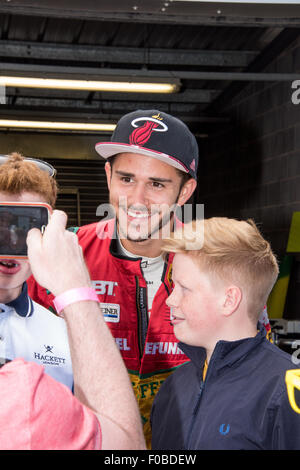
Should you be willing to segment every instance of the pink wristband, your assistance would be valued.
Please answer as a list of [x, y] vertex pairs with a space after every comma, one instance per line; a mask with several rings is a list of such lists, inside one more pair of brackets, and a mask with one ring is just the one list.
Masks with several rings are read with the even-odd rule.
[[83, 287], [81, 288], [76, 288], [68, 290], [57, 296], [53, 301], [55, 307], [58, 314], [59, 315], [64, 308], [70, 305], [79, 301], [84, 301], [89, 300], [99, 302], [98, 297], [94, 289], [87, 287]]

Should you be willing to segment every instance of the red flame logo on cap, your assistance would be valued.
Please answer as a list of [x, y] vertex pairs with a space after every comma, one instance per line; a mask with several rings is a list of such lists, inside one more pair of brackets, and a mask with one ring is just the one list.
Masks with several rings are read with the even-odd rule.
[[158, 124], [152, 121], [147, 121], [141, 126], [136, 128], [131, 134], [129, 138], [129, 143], [132, 145], [136, 145], [143, 146], [149, 139], [153, 131], [157, 126], [158, 128]]

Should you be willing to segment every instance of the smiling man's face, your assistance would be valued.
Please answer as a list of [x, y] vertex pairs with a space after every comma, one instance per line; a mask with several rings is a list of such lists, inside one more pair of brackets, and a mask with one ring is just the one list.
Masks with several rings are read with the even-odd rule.
[[188, 196], [185, 185], [181, 187], [181, 178], [175, 168], [154, 158], [132, 153], [123, 153], [116, 157], [112, 169], [109, 163], [106, 164], [107, 181], [110, 192], [110, 202], [115, 211], [120, 237], [133, 242], [140, 242], [155, 238], [160, 238], [161, 229], [173, 221], [172, 210], [178, 205], [184, 204]]

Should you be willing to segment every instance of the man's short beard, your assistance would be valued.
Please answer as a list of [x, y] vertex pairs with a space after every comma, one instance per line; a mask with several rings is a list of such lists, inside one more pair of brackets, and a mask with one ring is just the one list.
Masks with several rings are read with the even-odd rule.
[[[160, 232], [162, 233], [159, 235], [163, 235], [165, 230], [166, 237], [167, 235], [168, 237], [173, 229], [174, 223], [174, 216], [176, 209], [177, 205], [175, 204], [171, 206], [169, 211], [164, 214], [159, 221], [158, 225], [149, 229], [148, 233], [140, 236], [134, 237], [130, 236], [130, 230], [126, 229], [127, 234], [122, 231], [122, 227], [119, 222], [119, 218], [117, 215], [116, 218], [119, 235], [121, 239], [125, 239], [129, 241], [139, 243], [154, 239], [165, 238], [160, 236], [154, 236]], [[166, 225], [169, 224], [169, 227]]]
[[[179, 207], [178, 202], [181, 192], [182, 186], [181, 186], [178, 192], [175, 202], [170, 206], [168, 211], [164, 214], [159, 222], [158, 226], [153, 229], [153, 231], [151, 226], [150, 232], [147, 236], [136, 238], [130, 237], [128, 233], [128, 229], [126, 227], [126, 233], [122, 232], [122, 229], [120, 224], [118, 214], [115, 210], [117, 226], [120, 238], [125, 239], [132, 242], [138, 242], [136, 243], [143, 242], [153, 239], [153, 235], [158, 232], [162, 231], [168, 222], [170, 223], [169, 229], [165, 237], [163, 235], [162, 239], [170, 236], [170, 232], [174, 229], [174, 217], [176, 213], [176, 209]], [[121, 209], [127, 214], [128, 209], [126, 205], [126, 209], [125, 207], [119, 206], [119, 210]], [[109, 202], [112, 204], [112, 201]]]

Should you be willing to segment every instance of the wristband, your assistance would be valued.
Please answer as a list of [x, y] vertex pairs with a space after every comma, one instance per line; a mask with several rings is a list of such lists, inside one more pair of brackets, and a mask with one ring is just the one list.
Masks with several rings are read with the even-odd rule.
[[99, 302], [99, 300], [95, 290], [89, 287], [84, 287], [80, 288], [76, 288], [68, 290], [57, 296], [53, 301], [55, 307], [58, 315], [63, 316], [59, 314], [65, 309], [64, 308], [70, 305], [79, 301], [85, 301], [89, 300]]

